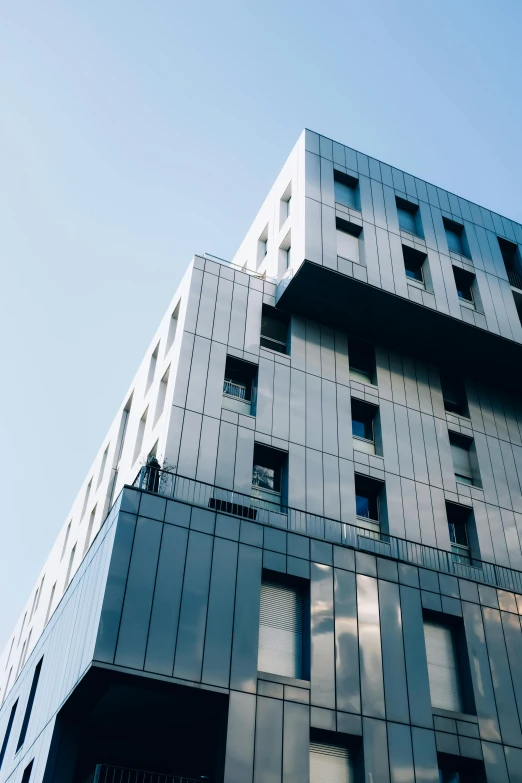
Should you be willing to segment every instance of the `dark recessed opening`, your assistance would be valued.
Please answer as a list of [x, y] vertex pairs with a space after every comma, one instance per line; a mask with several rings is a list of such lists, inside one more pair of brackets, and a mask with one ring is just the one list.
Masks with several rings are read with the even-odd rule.
[[405, 270], [405, 273], [408, 278], [424, 285], [424, 279], [423, 266], [426, 260], [426, 254], [409, 247], [403, 245], [403, 254]]

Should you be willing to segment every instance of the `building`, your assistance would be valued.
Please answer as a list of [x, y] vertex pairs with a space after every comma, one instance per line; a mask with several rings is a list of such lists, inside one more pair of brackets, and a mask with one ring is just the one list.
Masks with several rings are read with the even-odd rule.
[[210, 256], [193, 258], [91, 468], [0, 661], [0, 781], [158, 783], [208, 779], [218, 783], [285, 783], [365, 781], [369, 783], [522, 782], [522, 406], [519, 383], [522, 354], [522, 225], [307, 130], [303, 132], [230, 265]]

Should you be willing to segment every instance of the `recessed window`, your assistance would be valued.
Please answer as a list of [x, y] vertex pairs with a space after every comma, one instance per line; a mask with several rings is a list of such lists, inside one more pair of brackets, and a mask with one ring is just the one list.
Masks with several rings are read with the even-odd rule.
[[441, 619], [424, 618], [424, 631], [431, 699], [432, 707], [458, 712], [463, 712], [463, 702], [461, 690], [455, 635], [452, 627]]
[[252, 493], [254, 497], [258, 497], [276, 503], [280, 503], [282, 497], [284, 473], [286, 469], [288, 457], [287, 453], [280, 450], [272, 448], [263, 444], [255, 443], [254, 448], [252, 478]]
[[16, 750], [17, 752], [22, 746], [25, 740], [33, 706], [43, 662], [43, 658], [41, 658], [35, 668], [32, 681], [22, 725]]
[[409, 202], [399, 197], [396, 197], [396, 201], [398, 217], [399, 227], [401, 230], [418, 236], [422, 236], [422, 233], [419, 209], [418, 205]]
[[510, 285], [522, 290], [522, 271], [520, 257], [520, 253], [518, 245], [508, 241], [500, 237], [497, 237]]
[[468, 565], [471, 564], [470, 548], [469, 527], [471, 523], [472, 512], [469, 507], [463, 506], [448, 502], [446, 505], [449, 535], [453, 559], [456, 562]]
[[159, 352], [160, 343], [158, 343], [151, 356], [150, 360], [145, 392], [147, 392], [151, 386], [154, 380]]
[[455, 755], [438, 753], [438, 760], [439, 783], [486, 783], [486, 778], [484, 764], [482, 761]]
[[31, 760], [31, 762], [25, 768], [22, 776], [21, 783], [29, 783], [31, 777], [33, 765], [34, 760]]
[[359, 474], [355, 474], [355, 487], [357, 524], [370, 530], [376, 533], [380, 533], [380, 524], [383, 483]]
[[466, 303], [474, 304], [473, 287], [475, 279], [475, 275], [459, 267], [454, 266], [453, 270], [457, 292], [459, 299]]
[[373, 345], [355, 338], [351, 338], [348, 345], [349, 357], [350, 379], [356, 381], [367, 384], [374, 384], [375, 380], [375, 350]]
[[281, 243], [279, 249], [278, 272], [278, 277], [282, 277], [291, 264], [291, 231], [288, 232]]
[[446, 411], [465, 417], [469, 417], [467, 398], [464, 382], [459, 377], [441, 373], [441, 385], [444, 407]]
[[268, 305], [263, 305], [261, 324], [261, 337], [260, 342], [261, 346], [285, 354], [289, 352], [287, 351], [289, 318], [288, 314]]
[[176, 334], [180, 308], [180, 302], [178, 302], [170, 318], [165, 350], [166, 354], [170, 349], [174, 341]]
[[257, 373], [258, 369], [256, 365], [231, 356], [227, 356], [225, 370], [225, 374], [223, 384], [223, 407], [230, 410], [249, 415], [255, 413], [255, 396]]
[[351, 402], [353, 444], [354, 449], [368, 453], [375, 454], [374, 422], [378, 407], [353, 398]]
[[148, 415], [148, 405], [139, 421], [134, 452], [133, 462], [135, 462], [140, 455], [142, 450]]
[[[0, 753], [0, 769], [1, 769], [7, 748], [18, 704], [18, 699], [13, 705], [10, 712], [6, 730], [4, 736]], [[6, 687], [6, 693], [7, 691], [7, 685]]]
[[359, 183], [357, 179], [334, 168], [334, 184], [335, 202], [352, 209], [360, 210], [359, 195]]
[[472, 485], [475, 483], [474, 480], [471, 461], [471, 451], [473, 443], [472, 439], [450, 431], [449, 437], [451, 448], [456, 482]]
[[359, 264], [360, 259], [359, 252], [359, 238], [362, 231], [362, 226], [356, 224], [340, 218], [336, 216], [337, 255]]
[[424, 286], [424, 277], [423, 266], [426, 260], [426, 254], [406, 246], [403, 246], [403, 253], [405, 272], [406, 276], [409, 280]]
[[463, 225], [443, 217], [443, 222], [444, 226], [449, 250], [451, 251], [469, 258], [470, 256], [469, 250], [465, 233], [465, 230]]
[[290, 182], [280, 200], [280, 226], [281, 228], [291, 213], [292, 193], [292, 185]]
[[257, 263], [256, 269], [262, 264], [266, 257], [268, 252], [268, 223], [259, 238], [258, 242]]
[[310, 783], [352, 783], [360, 778], [356, 777], [358, 749], [352, 746], [341, 744], [342, 739], [347, 739], [347, 735], [338, 735], [328, 732], [313, 731], [319, 741], [310, 741]]
[[261, 588], [259, 645], [258, 650], [258, 671], [296, 679], [303, 679], [305, 675], [304, 670], [304, 616], [306, 596], [304, 588], [295, 584], [294, 580], [277, 579], [275, 575], [263, 577]]

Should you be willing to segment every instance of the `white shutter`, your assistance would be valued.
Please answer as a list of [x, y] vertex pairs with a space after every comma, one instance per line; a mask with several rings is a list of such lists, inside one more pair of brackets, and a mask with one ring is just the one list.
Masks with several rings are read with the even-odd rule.
[[264, 581], [261, 590], [260, 625], [258, 663], [258, 670], [275, 674], [300, 679], [302, 672], [302, 597], [298, 590], [286, 586]]
[[354, 779], [354, 767], [353, 758], [348, 748], [344, 747], [320, 743], [310, 743], [310, 783], [353, 783]]
[[451, 447], [455, 474], [457, 474], [472, 479], [472, 474], [469, 450], [456, 443], [451, 443]]
[[453, 634], [450, 628], [442, 624], [430, 621], [424, 621], [424, 629], [429, 680], [432, 706], [437, 708], [461, 712], [462, 707], [458, 671], [457, 659]]

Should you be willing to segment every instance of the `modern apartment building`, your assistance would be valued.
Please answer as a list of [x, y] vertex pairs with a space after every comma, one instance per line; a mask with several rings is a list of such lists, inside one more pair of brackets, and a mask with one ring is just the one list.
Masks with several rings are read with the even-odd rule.
[[522, 783], [522, 401], [520, 385], [522, 354], [522, 225], [312, 132], [303, 131], [231, 264], [207, 255], [193, 259], [108, 432], [0, 660], [0, 781], [31, 783], [173, 783], [208, 780], [218, 783]]

